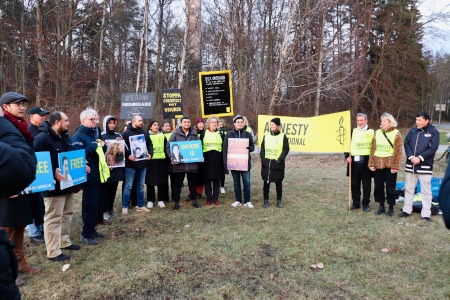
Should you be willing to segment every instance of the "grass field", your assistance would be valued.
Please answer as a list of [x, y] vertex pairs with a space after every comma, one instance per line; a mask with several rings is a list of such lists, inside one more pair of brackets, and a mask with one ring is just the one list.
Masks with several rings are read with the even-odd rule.
[[[222, 206], [205, 208], [205, 199], [200, 200], [201, 208], [196, 210], [183, 200], [181, 211], [172, 211], [173, 203], [169, 203], [167, 209], [154, 208], [151, 213], [143, 214], [130, 209], [129, 215], [114, 217], [112, 225], [97, 228], [108, 236], [97, 246], [83, 246], [80, 251], [65, 253], [72, 256], [69, 270], [62, 272], [63, 263], [51, 262], [46, 258], [44, 245], [35, 246], [27, 243], [26, 250], [29, 262], [44, 268], [39, 275], [22, 276], [28, 282], [21, 290], [23, 299], [450, 299], [450, 256], [449, 231], [445, 227], [441, 216], [432, 216], [432, 223], [423, 222], [417, 212], [406, 220], [374, 214], [377, 208], [372, 197], [371, 212], [347, 211], [348, 180], [342, 155], [306, 155], [288, 156], [286, 177], [284, 183], [283, 210], [274, 207], [275, 189], [272, 184], [270, 206], [266, 210], [262, 206], [262, 183], [259, 175], [260, 165], [256, 156], [252, 171], [252, 199], [255, 209], [230, 207], [234, 199], [231, 175], [226, 178], [226, 194], [221, 195]], [[80, 198], [77, 194], [77, 208], [73, 223], [72, 241], [78, 244], [81, 230]], [[442, 161], [436, 164], [435, 176], [443, 176], [446, 164]], [[120, 191], [116, 200], [116, 212], [120, 209]], [[323, 269], [310, 267], [323, 262]], [[405, 172], [401, 171], [398, 180], [403, 181]], [[400, 212], [401, 205], [396, 205], [395, 212]]]

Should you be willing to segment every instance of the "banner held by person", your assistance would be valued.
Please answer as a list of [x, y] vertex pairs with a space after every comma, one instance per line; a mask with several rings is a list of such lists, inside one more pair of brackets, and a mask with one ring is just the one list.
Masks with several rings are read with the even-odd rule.
[[227, 163], [227, 170], [244, 171], [248, 171], [248, 167], [249, 139], [231, 138], [228, 139]]
[[37, 160], [36, 171], [36, 179], [21, 193], [24, 194], [35, 193], [55, 189], [54, 180], [52, 171], [52, 167], [50, 155], [50, 152], [46, 151], [42, 152], [34, 152]]
[[80, 184], [87, 181], [86, 166], [85, 150], [77, 150], [73, 151], [63, 152], [58, 154], [59, 168], [61, 173], [64, 177], [64, 181], [60, 181], [60, 189], [62, 190], [70, 187], [76, 185]]
[[194, 140], [190, 141], [186, 141], [170, 142], [170, 151], [172, 162], [173, 164], [184, 163], [190, 163], [203, 162], [204, 158], [203, 157], [202, 145], [200, 140]]
[[[289, 140], [290, 150], [300, 152], [333, 153], [338, 153], [349, 152], [350, 147], [351, 133], [351, 115], [350, 110], [336, 113], [307, 118], [295, 117], [288, 117], [280, 116], [281, 124], [281, 131], [286, 135]], [[265, 115], [258, 115], [258, 133], [263, 134], [269, 131], [269, 124], [273, 116]], [[261, 143], [262, 139], [258, 141]]]

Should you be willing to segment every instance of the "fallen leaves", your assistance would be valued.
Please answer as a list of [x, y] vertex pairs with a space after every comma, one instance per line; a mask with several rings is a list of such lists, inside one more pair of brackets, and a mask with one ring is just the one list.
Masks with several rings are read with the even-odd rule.
[[64, 272], [69, 269], [70, 265], [71, 264], [64, 264], [62, 268], [63, 273]]
[[324, 267], [324, 263], [320, 262], [317, 264], [312, 264], [311, 267], [313, 269], [323, 269]]
[[389, 253], [391, 251], [387, 248], [383, 248], [382, 250], [381, 248], [381, 252], [385, 253]]

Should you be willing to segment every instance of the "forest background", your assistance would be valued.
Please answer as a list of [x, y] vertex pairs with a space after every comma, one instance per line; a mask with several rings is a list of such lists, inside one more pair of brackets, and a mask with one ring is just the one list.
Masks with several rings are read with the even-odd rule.
[[184, 113], [193, 116], [201, 116], [198, 77], [198, 72], [228, 69], [232, 72], [234, 107], [235, 113], [245, 113], [251, 123], [255, 123], [259, 114], [270, 114], [306, 117], [351, 109], [353, 115], [361, 111], [367, 113], [371, 122], [377, 123], [382, 112], [389, 111], [403, 124], [411, 122], [418, 111], [428, 111], [434, 119], [448, 118], [448, 106], [442, 113], [436, 112], [436, 105], [448, 104], [450, 92], [449, 56], [423, 48], [424, 33], [437, 39], [446, 34], [429, 25], [436, 21], [446, 22], [449, 16], [442, 10], [423, 17], [419, 8], [421, 2], [414, 0], [298, 0], [268, 0], [264, 1], [246, 0], [153, 0], [107, 0], [103, 1], [81, 0], [5, 0], [0, 2], [0, 92], [17, 91], [28, 96], [32, 105], [66, 112], [71, 120], [77, 120], [80, 111], [89, 106], [98, 110], [101, 115], [119, 113], [121, 93], [155, 92], [154, 119], [162, 120], [160, 88], [181, 88], [183, 93]]

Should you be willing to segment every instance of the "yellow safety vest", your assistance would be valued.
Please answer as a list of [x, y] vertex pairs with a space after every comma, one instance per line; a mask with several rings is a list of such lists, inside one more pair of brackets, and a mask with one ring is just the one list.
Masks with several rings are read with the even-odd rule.
[[[378, 129], [375, 134], [376, 136], [376, 149], [374, 153], [375, 156], [378, 157], [384, 158], [385, 157], [390, 157], [394, 155], [394, 149], [389, 143], [383, 133], [381, 129]], [[391, 131], [386, 133], [387, 138], [391, 141], [392, 145], [394, 145], [395, 137], [399, 131], [399, 130], [395, 129]]]
[[351, 155], [356, 156], [366, 156], [370, 155], [370, 152], [373, 138], [374, 134], [374, 130], [373, 129], [363, 130], [359, 130], [358, 128], [354, 128], [353, 130], [351, 143], [350, 147]]
[[149, 136], [152, 142], [153, 146], [153, 154], [152, 159], [163, 159], [167, 156], [165, 156], [164, 147], [164, 141], [165, 137], [164, 134], [160, 133], [156, 133], [158, 134], [150, 134]]
[[281, 133], [277, 135], [271, 135], [269, 132], [265, 134], [265, 158], [270, 159], [277, 160], [280, 156], [283, 150], [284, 133]]
[[107, 181], [110, 176], [110, 172], [109, 167], [107, 164], [106, 160], [101, 144], [100, 139], [97, 140], [97, 144], [96, 153], [98, 154], [99, 170], [100, 178], [100, 182], [103, 183]]
[[168, 132], [170, 133], [163, 133], [167, 140], [168, 142], [173, 132]]
[[205, 132], [203, 140], [203, 152], [206, 152], [214, 150], [220, 152], [222, 151], [222, 138], [219, 131], [217, 130], [214, 132], [208, 131], [210, 130], [205, 130]]

